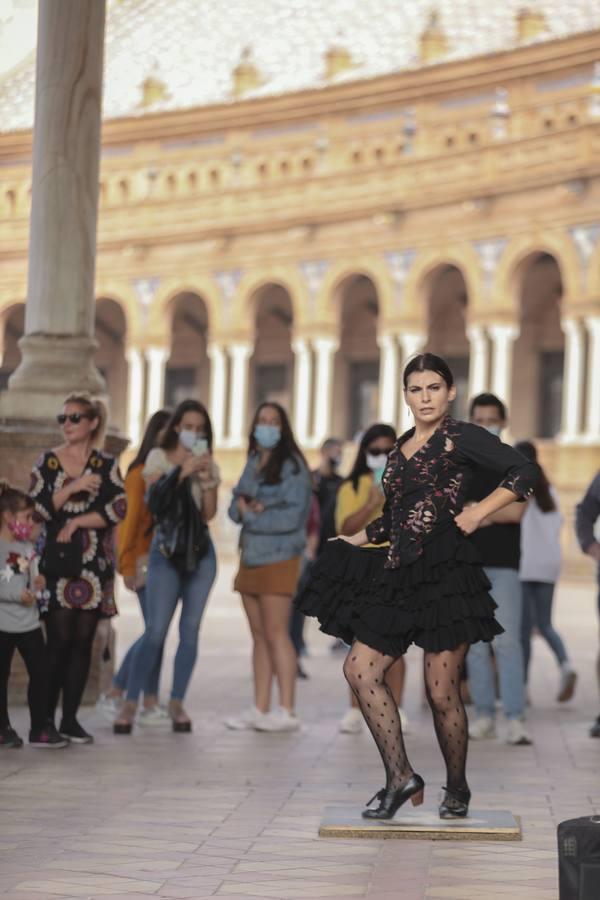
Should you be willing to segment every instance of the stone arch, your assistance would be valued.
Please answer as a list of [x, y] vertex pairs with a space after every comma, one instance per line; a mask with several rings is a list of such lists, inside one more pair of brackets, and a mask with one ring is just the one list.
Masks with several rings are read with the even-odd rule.
[[379, 314], [383, 320], [393, 317], [398, 312], [394, 308], [393, 281], [385, 263], [382, 259], [366, 257], [360, 257], [352, 263], [341, 262], [331, 267], [326, 273], [320, 290], [317, 296], [315, 315], [316, 321], [329, 324], [339, 331], [341, 323], [341, 311], [339, 299], [339, 288], [347, 279], [360, 276], [368, 278], [373, 284], [377, 295]]
[[21, 360], [21, 354], [19, 346], [19, 340], [24, 335], [25, 319], [25, 302], [11, 300], [0, 311], [0, 391], [8, 387], [8, 379], [18, 366]]
[[157, 343], [164, 342], [164, 336], [169, 334], [169, 330], [171, 326], [172, 301], [177, 295], [185, 293], [195, 294], [202, 298], [207, 310], [210, 332], [221, 330], [227, 321], [227, 314], [224, 308], [224, 299], [220, 289], [216, 282], [209, 276], [201, 274], [194, 274], [189, 276], [167, 279], [158, 286], [149, 313], [149, 330], [152, 336], [152, 340]]
[[313, 318], [310, 314], [310, 302], [307, 288], [299, 273], [290, 268], [283, 266], [272, 266], [257, 272], [251, 272], [246, 274], [239, 283], [229, 316], [230, 322], [235, 323], [236, 327], [249, 336], [253, 333], [256, 312], [254, 306], [262, 288], [266, 285], [277, 285], [287, 292], [290, 298], [292, 309], [292, 315], [295, 327], [300, 327], [311, 322]]
[[331, 282], [331, 300], [338, 322], [339, 346], [334, 360], [333, 383], [333, 393], [337, 400], [333, 412], [332, 426], [334, 432], [345, 438], [351, 439], [378, 418], [379, 366], [379, 349], [377, 341], [381, 311], [381, 305], [376, 282], [361, 269]]
[[267, 282], [259, 285], [249, 295], [249, 307], [254, 315], [253, 330], [254, 351], [250, 361], [249, 384], [250, 417], [257, 405], [268, 400], [279, 402], [292, 415], [294, 359], [292, 348], [294, 325], [294, 311], [293, 300], [289, 289], [278, 282]]
[[410, 320], [420, 324], [424, 330], [427, 326], [427, 298], [431, 285], [431, 278], [439, 267], [452, 266], [460, 272], [464, 280], [470, 307], [470, 312], [475, 313], [483, 300], [481, 266], [476, 251], [468, 244], [444, 249], [440, 248], [422, 252], [416, 259], [408, 272], [403, 292], [401, 315], [403, 319]]
[[518, 305], [516, 315], [518, 334], [513, 349], [512, 389], [510, 400], [511, 431], [518, 437], [529, 438], [533, 437], [554, 438], [561, 428], [564, 357], [564, 336], [561, 326], [564, 286], [561, 266], [555, 255], [540, 249], [520, 258], [512, 273], [511, 284]]
[[560, 270], [563, 287], [564, 305], [578, 301], [582, 282], [580, 261], [574, 244], [566, 233], [544, 232], [536, 236], [528, 235], [516, 238], [511, 242], [502, 255], [497, 266], [491, 294], [491, 305], [495, 311], [503, 311], [513, 316], [519, 314], [520, 308], [519, 279], [517, 273], [522, 262], [532, 254], [545, 253], [555, 258]]
[[127, 338], [127, 315], [123, 304], [114, 296], [99, 295], [96, 300], [95, 313], [95, 336], [98, 346], [94, 356], [94, 362], [106, 381], [110, 407], [110, 420], [125, 433], [127, 426], [127, 391], [123, 389], [128, 382], [128, 368], [126, 356]]
[[181, 290], [171, 297], [166, 312], [169, 326], [165, 333], [170, 334], [170, 353], [165, 370], [165, 403], [169, 406], [173, 407], [190, 396], [208, 405], [210, 377], [210, 364], [208, 354], [209, 326], [210, 318], [209, 307], [200, 291]]
[[122, 281], [100, 276], [96, 281], [95, 292], [96, 298], [109, 298], [118, 303], [125, 318], [128, 343], [137, 342], [141, 339], [145, 324], [144, 319], [137, 294], [131, 285]]

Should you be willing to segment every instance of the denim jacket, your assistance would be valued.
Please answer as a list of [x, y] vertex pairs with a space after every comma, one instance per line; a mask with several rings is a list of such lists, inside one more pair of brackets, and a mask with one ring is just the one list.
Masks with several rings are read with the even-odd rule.
[[[242, 561], [246, 566], [258, 566], [290, 559], [302, 553], [306, 543], [306, 526], [310, 508], [312, 489], [310, 474], [301, 460], [297, 459], [298, 471], [295, 471], [295, 463], [289, 458], [282, 466], [280, 483], [266, 485], [258, 469], [259, 461], [258, 453], [249, 457], [238, 484], [234, 487], [232, 500], [228, 512], [230, 518], [236, 523], [241, 524], [240, 546]], [[265, 508], [259, 513], [248, 510], [242, 518], [236, 502], [240, 496], [258, 500]]]

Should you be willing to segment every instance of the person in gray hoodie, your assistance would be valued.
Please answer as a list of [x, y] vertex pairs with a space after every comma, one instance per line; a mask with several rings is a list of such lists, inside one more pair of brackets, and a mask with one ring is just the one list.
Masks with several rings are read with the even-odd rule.
[[[579, 544], [583, 552], [590, 556], [599, 564], [597, 569], [598, 589], [598, 611], [600, 616], [600, 540], [596, 527], [600, 519], [600, 470], [589, 486], [583, 498], [576, 508], [576, 532]], [[590, 736], [600, 738], [600, 714], [590, 728]], [[600, 650], [596, 664], [598, 686], [600, 691]]]
[[47, 678], [46, 651], [35, 594], [43, 590], [43, 580], [37, 570], [37, 556], [32, 542], [34, 502], [23, 492], [0, 479], [0, 748], [21, 748], [23, 741], [11, 725], [8, 712], [8, 685], [14, 651], [18, 650], [24, 661], [29, 676], [28, 699], [31, 719], [30, 746], [53, 749], [66, 747], [69, 742], [58, 734], [52, 723], [47, 722], [46, 712], [47, 696]]
[[[233, 492], [228, 516], [240, 526], [240, 566], [233, 588], [240, 593], [253, 638], [254, 705], [240, 715], [226, 720], [225, 724], [234, 730], [251, 729], [262, 731], [293, 731], [300, 726], [294, 711], [294, 699], [297, 664], [296, 652], [289, 636], [288, 626], [293, 598], [299, 577], [301, 561], [306, 542], [306, 525], [311, 504], [312, 484], [308, 467], [294, 436], [285, 410], [278, 403], [268, 402], [260, 405], [254, 417], [250, 433], [247, 463]], [[277, 711], [271, 712], [271, 690], [273, 674], [278, 682], [280, 705]]]

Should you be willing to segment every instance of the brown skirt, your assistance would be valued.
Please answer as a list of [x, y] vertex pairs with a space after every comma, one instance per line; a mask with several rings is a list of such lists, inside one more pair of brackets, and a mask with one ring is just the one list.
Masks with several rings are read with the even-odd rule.
[[300, 572], [301, 557], [297, 556], [288, 560], [278, 562], [260, 566], [249, 567], [240, 562], [240, 566], [234, 582], [234, 590], [246, 594], [276, 594], [290, 596], [295, 594]]

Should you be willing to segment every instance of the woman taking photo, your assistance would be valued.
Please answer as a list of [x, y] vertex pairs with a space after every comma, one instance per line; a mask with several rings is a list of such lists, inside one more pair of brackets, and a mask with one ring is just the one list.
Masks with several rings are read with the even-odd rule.
[[[383, 481], [386, 503], [381, 516], [354, 535], [334, 541], [315, 567], [313, 578], [299, 599], [302, 611], [319, 619], [322, 629], [352, 644], [343, 668], [383, 760], [387, 782], [362, 813], [366, 819], [390, 819], [409, 798], [415, 806], [423, 802], [424, 780], [415, 773], [407, 757], [398, 710], [384, 678], [391, 665], [413, 643], [423, 648], [425, 684], [439, 745], [446, 764], [447, 782], [439, 813], [441, 818], [466, 817], [471, 796], [466, 779], [468, 733], [466, 716], [460, 693], [461, 674], [469, 644], [489, 640], [502, 631], [494, 617], [495, 604], [488, 592], [490, 587], [469, 537], [489, 514], [531, 494], [537, 478], [537, 467], [481, 427], [452, 419], [447, 411], [456, 394], [453, 377], [445, 361], [431, 354], [420, 354], [407, 365], [403, 377], [405, 398], [416, 424], [398, 439], [387, 461]], [[481, 502], [463, 509], [469, 483], [480, 466], [498, 471], [499, 487]], [[379, 545], [389, 541], [388, 549], [363, 549], [367, 542]]]
[[[562, 553], [561, 549], [560, 534], [563, 518], [558, 507], [558, 495], [549, 482], [544, 470], [540, 469], [540, 478], [521, 520], [521, 543], [520, 576], [523, 593], [522, 637], [525, 683], [527, 684], [531, 650], [531, 637], [535, 626], [554, 654], [560, 669], [560, 681], [556, 700], [561, 703], [571, 699], [575, 691], [577, 676], [569, 660], [563, 640], [552, 625], [552, 610], [555, 587], [560, 575]], [[532, 462], [537, 463], [537, 450], [530, 441], [521, 441], [514, 447]]]
[[[241, 562], [233, 587], [241, 594], [253, 641], [254, 706], [237, 717], [226, 720], [226, 726], [236, 730], [252, 728], [263, 731], [292, 731], [300, 726], [294, 711], [297, 656], [289, 635], [290, 611], [299, 576], [301, 560], [306, 542], [306, 525], [311, 502], [312, 486], [308, 467], [293, 435], [286, 412], [279, 404], [269, 402], [261, 405], [256, 412], [249, 437], [248, 461], [234, 490], [229, 512], [230, 519], [242, 526], [240, 538]], [[280, 707], [276, 712], [270, 712], [273, 673], [278, 683]]]
[[102, 451], [107, 410], [101, 402], [84, 393], [72, 393], [65, 401], [62, 413], [56, 417], [64, 434], [64, 444], [44, 454], [33, 468], [30, 493], [35, 502], [37, 513], [44, 519], [46, 536], [40, 569], [46, 578], [49, 605], [46, 621], [49, 680], [48, 720], [53, 724], [59, 697], [62, 692], [62, 717], [59, 732], [74, 743], [91, 743], [93, 739], [78, 722], [77, 714], [89, 672], [93, 642], [99, 618], [115, 616], [113, 529], [123, 518], [127, 509], [124, 488], [116, 459]]
[[114, 724], [115, 734], [131, 734], [140, 694], [149, 683], [159, 663], [169, 626], [180, 598], [182, 606], [179, 624], [179, 645], [175, 656], [172, 689], [168, 710], [174, 732], [190, 732], [193, 724], [183, 707], [183, 700], [196, 662], [199, 628], [208, 597], [216, 576], [216, 556], [207, 525], [215, 517], [220, 474], [212, 456], [212, 427], [205, 406], [194, 400], [187, 400], [179, 404], [166, 426], [159, 447], [149, 451], [143, 473], [148, 492], [148, 505], [154, 517], [155, 531], [149, 554], [146, 587], [146, 628], [134, 651], [124, 704]]
[[[149, 550], [153, 531], [153, 520], [145, 501], [145, 485], [143, 470], [148, 455], [155, 447], [171, 415], [167, 410], [159, 410], [149, 419], [139, 450], [130, 465], [125, 480], [125, 488], [127, 500], [127, 513], [118, 531], [118, 546], [117, 571], [121, 574], [128, 589], [137, 593], [144, 622], [146, 622], [146, 582]], [[96, 707], [112, 723], [120, 708], [122, 699], [127, 686], [133, 653], [141, 637], [128, 650], [113, 680], [113, 686], [109, 693], [100, 698]], [[162, 656], [162, 651], [144, 689], [144, 706], [138, 717], [138, 725], [161, 725], [169, 721], [168, 715], [158, 704], [158, 693]]]
[[[381, 481], [388, 457], [396, 442], [396, 432], [391, 426], [381, 423], [376, 423], [368, 428], [362, 436], [351, 472], [339, 488], [336, 500], [335, 517], [336, 534], [348, 536], [355, 534], [381, 515], [385, 501]], [[399, 711], [404, 732], [407, 732], [407, 720], [401, 708], [406, 668], [404, 658], [400, 657], [388, 670], [385, 677]], [[354, 693], [350, 690], [351, 705], [340, 722], [339, 729], [341, 733], [359, 733], [363, 726], [363, 717]]]

